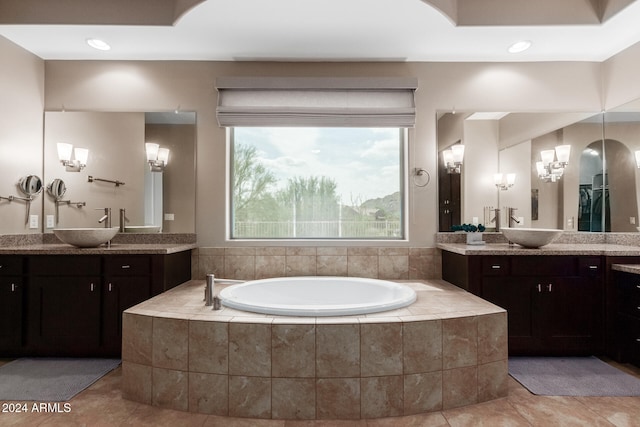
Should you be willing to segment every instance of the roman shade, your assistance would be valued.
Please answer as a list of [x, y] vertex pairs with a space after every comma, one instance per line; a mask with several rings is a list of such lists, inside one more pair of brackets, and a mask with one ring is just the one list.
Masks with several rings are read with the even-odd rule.
[[417, 78], [336, 78], [232, 77], [221, 77], [216, 79], [216, 87], [218, 91], [217, 117], [219, 125], [223, 127], [250, 126], [302, 126], [325, 127], [413, 127], [415, 123], [415, 104], [414, 93], [417, 88]]

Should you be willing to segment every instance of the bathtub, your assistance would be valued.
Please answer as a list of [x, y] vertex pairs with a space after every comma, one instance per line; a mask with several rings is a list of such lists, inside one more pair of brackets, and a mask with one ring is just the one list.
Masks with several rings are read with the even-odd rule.
[[414, 290], [403, 284], [384, 280], [361, 278], [317, 276], [309, 277], [289, 277], [255, 280], [227, 287], [218, 294], [224, 306], [240, 310], [265, 314], [292, 316], [338, 316], [367, 314], [395, 309], [411, 305], [417, 298]]

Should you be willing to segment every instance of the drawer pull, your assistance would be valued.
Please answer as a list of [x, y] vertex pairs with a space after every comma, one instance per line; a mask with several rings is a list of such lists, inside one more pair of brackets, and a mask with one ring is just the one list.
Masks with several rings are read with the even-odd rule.
[[130, 265], [122, 265], [121, 268], [124, 269], [129, 269], [130, 267]]
[[552, 292], [552, 284], [548, 284], [547, 287], [548, 292]]
[[492, 265], [491, 268], [494, 269], [501, 269], [501, 265]]
[[11, 286], [11, 291], [14, 292], [15, 292], [17, 287], [16, 287], [15, 283], [12, 283]]
[[90, 286], [90, 291], [93, 292], [94, 290], [94, 283], [91, 283]]
[[589, 269], [595, 270], [598, 269], [598, 266], [596, 265], [591, 265], [590, 264]]
[[108, 291], [111, 292], [112, 290], [112, 283], [109, 283], [108, 287]]
[[538, 292], [541, 293], [542, 291], [542, 289], [541, 284], [538, 284], [537, 287]]

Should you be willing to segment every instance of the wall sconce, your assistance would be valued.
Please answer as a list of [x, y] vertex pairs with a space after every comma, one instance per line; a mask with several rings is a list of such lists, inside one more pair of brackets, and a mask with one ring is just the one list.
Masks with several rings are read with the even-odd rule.
[[[57, 150], [59, 159], [62, 165], [66, 167], [66, 171], [73, 172], [78, 172], [85, 168], [88, 158], [89, 150], [85, 148], [76, 148], [74, 149], [72, 144], [64, 143], [57, 143]], [[76, 158], [72, 160], [72, 152]]]
[[515, 173], [506, 174], [506, 183], [504, 179], [505, 176], [501, 173], [495, 173], [494, 176], [494, 182], [496, 187], [500, 190], [507, 190], [514, 185], [516, 177]]
[[569, 145], [555, 146], [555, 150], [545, 150], [541, 151], [541, 161], [536, 162], [536, 167], [539, 178], [546, 182], [555, 182], [561, 178], [569, 161], [571, 146]]
[[169, 154], [170, 150], [167, 148], [161, 148], [159, 144], [153, 143], [145, 143], [146, 156], [152, 172], [162, 172], [168, 163]]
[[461, 166], [463, 162], [464, 152], [465, 147], [461, 144], [455, 144], [448, 149], [443, 152], [443, 161], [448, 173], [453, 174], [461, 174]]

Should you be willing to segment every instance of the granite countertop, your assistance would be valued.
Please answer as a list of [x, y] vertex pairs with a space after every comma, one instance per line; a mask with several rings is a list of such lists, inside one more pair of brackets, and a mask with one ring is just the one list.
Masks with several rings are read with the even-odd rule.
[[111, 254], [115, 255], [120, 254], [171, 254], [191, 250], [198, 246], [194, 243], [113, 243], [110, 248], [103, 246], [95, 248], [79, 248], [63, 243], [53, 243], [49, 244], [44, 243], [37, 244], [6, 246], [0, 246], [0, 255], [100, 255]]
[[616, 244], [600, 243], [593, 244], [559, 243], [554, 243], [535, 249], [525, 248], [517, 244], [511, 245], [504, 243], [487, 243], [483, 245], [468, 245], [464, 243], [438, 243], [437, 248], [446, 251], [463, 255], [596, 255], [619, 256], [640, 256], [640, 246], [632, 246]]

